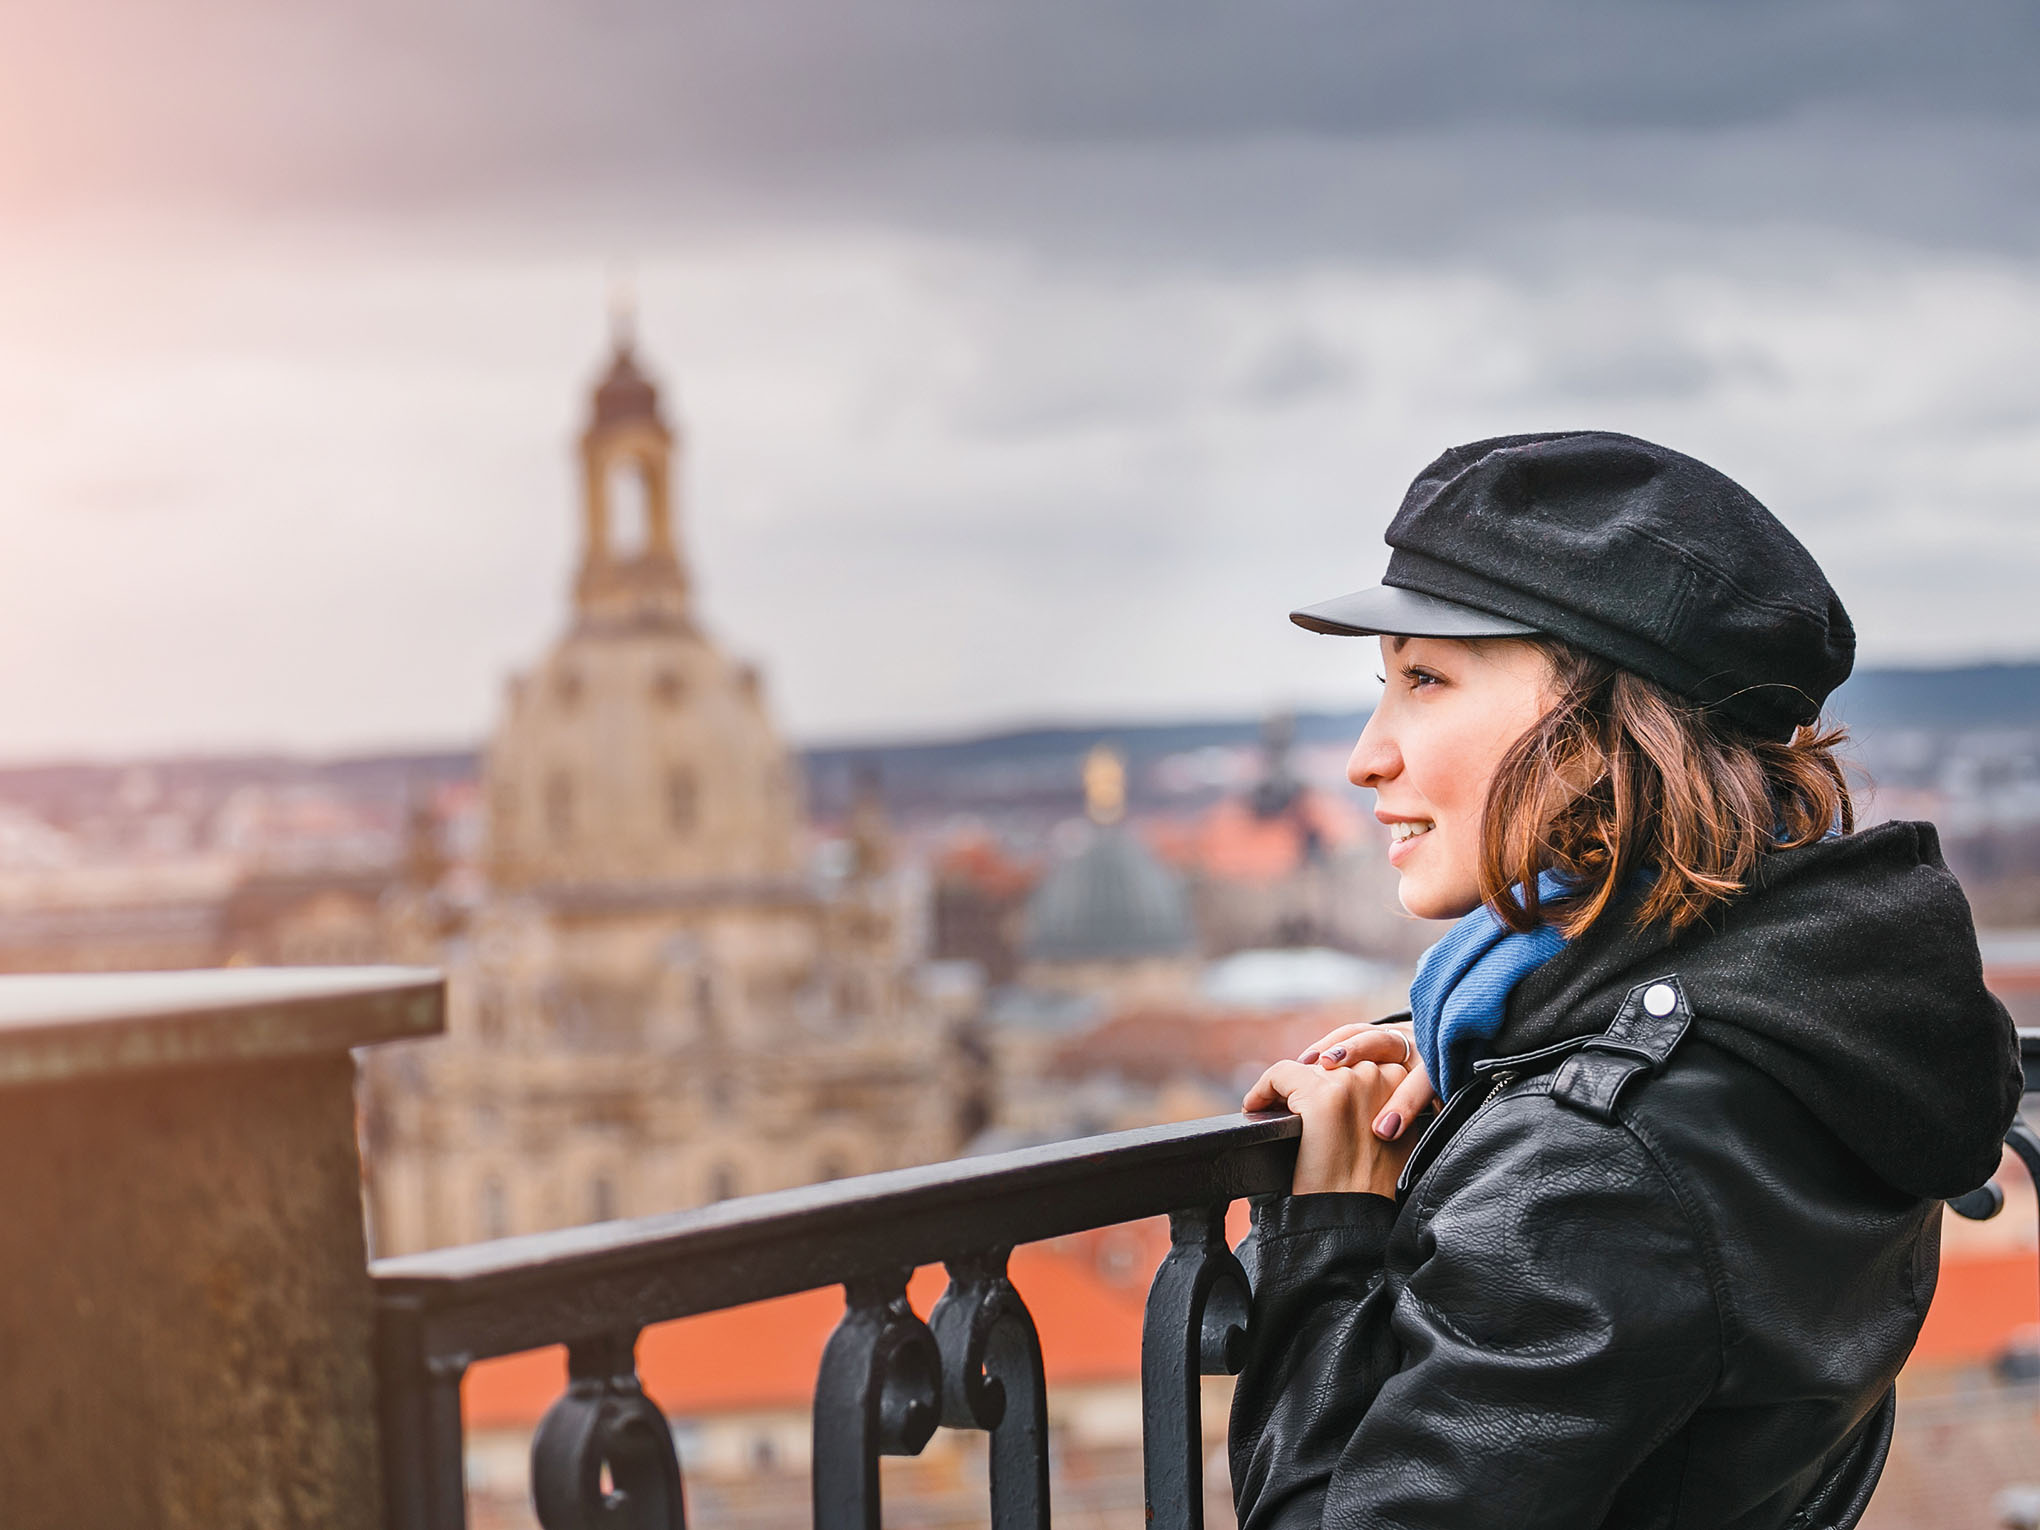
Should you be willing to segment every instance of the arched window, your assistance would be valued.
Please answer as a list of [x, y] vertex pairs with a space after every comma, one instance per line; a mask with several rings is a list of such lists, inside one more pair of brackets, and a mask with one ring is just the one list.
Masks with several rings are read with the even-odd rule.
[[564, 840], [572, 835], [574, 806], [572, 777], [564, 770], [555, 770], [547, 779], [545, 796], [547, 825], [554, 840]]
[[625, 457], [612, 463], [607, 471], [605, 499], [608, 521], [608, 549], [612, 558], [621, 561], [637, 558], [646, 550], [650, 539], [651, 523], [649, 474], [644, 463]]
[[589, 1221], [600, 1222], [615, 1219], [617, 1215], [616, 1198], [614, 1184], [607, 1176], [599, 1175], [591, 1180], [589, 1187]]
[[845, 1159], [839, 1154], [831, 1153], [823, 1156], [818, 1162], [815, 1177], [818, 1182], [827, 1182], [845, 1177], [849, 1171]]
[[697, 803], [696, 779], [693, 770], [686, 766], [672, 766], [667, 769], [665, 780], [665, 802], [668, 827], [674, 835], [687, 835], [695, 827]]
[[735, 1168], [727, 1164], [719, 1164], [711, 1171], [709, 1191], [711, 1200], [720, 1202], [731, 1198], [739, 1194], [739, 1180]]

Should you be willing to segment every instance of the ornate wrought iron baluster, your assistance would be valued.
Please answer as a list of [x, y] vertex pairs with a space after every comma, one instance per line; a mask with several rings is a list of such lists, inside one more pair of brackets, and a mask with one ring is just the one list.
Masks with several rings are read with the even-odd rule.
[[1032, 1318], [1007, 1275], [1008, 1248], [998, 1248], [977, 1256], [947, 1262], [950, 1284], [928, 1320], [940, 1350], [942, 1369], [941, 1423], [950, 1428], [989, 1430], [991, 1530], [1047, 1530], [1049, 1481], [1045, 1383], [1038, 1337]]
[[1237, 1373], [1243, 1361], [1251, 1295], [1246, 1273], [1224, 1240], [1225, 1204], [1170, 1213], [1171, 1248], [1158, 1270], [1147, 1300], [1142, 1343], [1142, 1382], [1147, 1523], [1158, 1530], [1203, 1530], [1203, 1450], [1200, 1375]]
[[532, 1445], [532, 1499], [541, 1525], [552, 1530], [685, 1530], [681, 1472], [667, 1419], [642, 1390], [634, 1365], [635, 1331], [574, 1343], [569, 1348], [569, 1385], [542, 1419]]
[[822, 1358], [814, 1406], [813, 1524], [833, 1530], [880, 1530], [879, 1455], [917, 1455], [932, 1435], [941, 1415], [942, 1387], [940, 1356], [932, 1332], [913, 1312], [905, 1295], [909, 1269], [899, 1268], [846, 1283], [847, 1311], [829, 1339]]
[[1964, 1218], [1981, 1221], [1992, 1219], [2003, 1210], [2005, 1199], [2001, 1185], [1994, 1179], [1974, 1190], [1949, 1199], [1946, 1204]]

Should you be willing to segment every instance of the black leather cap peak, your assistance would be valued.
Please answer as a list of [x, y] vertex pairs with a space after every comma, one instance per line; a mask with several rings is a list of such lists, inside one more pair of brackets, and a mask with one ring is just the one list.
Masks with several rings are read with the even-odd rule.
[[[1481, 618], [1554, 636], [1603, 657], [1770, 736], [1789, 736], [1795, 726], [1816, 720], [1822, 704], [1853, 668], [1854, 632], [1848, 615], [1813, 557], [1759, 501], [1726, 476], [1690, 457], [1633, 437], [1605, 432], [1565, 432], [1493, 438], [1450, 449], [1417, 476], [1385, 536], [1393, 550], [1382, 588], [1291, 613], [1297, 624], [1328, 632], [1391, 632], [1414, 636], [1480, 636]], [[1390, 590], [1410, 592], [1462, 609], [1458, 631], [1419, 631], [1386, 609]]]

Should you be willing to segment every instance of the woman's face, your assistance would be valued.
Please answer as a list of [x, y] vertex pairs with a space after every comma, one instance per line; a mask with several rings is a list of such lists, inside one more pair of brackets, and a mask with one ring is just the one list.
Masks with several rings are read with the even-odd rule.
[[1401, 875], [1400, 897], [1409, 912], [1421, 918], [1456, 918], [1473, 910], [1481, 900], [1478, 872], [1481, 820], [1490, 780], [1506, 752], [1555, 702], [1548, 657], [1531, 643], [1517, 639], [1468, 640], [1383, 637], [1381, 641], [1385, 690], [1350, 757], [1348, 779], [1377, 793], [1376, 815], [1392, 833], [1390, 860]]

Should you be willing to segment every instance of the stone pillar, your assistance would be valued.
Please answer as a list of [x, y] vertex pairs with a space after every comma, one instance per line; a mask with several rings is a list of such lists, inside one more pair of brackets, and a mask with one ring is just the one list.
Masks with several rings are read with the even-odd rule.
[[350, 1047], [435, 1033], [443, 1021], [440, 976], [420, 969], [348, 968], [0, 978], [0, 1519], [11, 1527], [102, 1525], [207, 1530], [294, 1526], [372, 1530], [381, 1517], [372, 1292], [366, 1270]]

